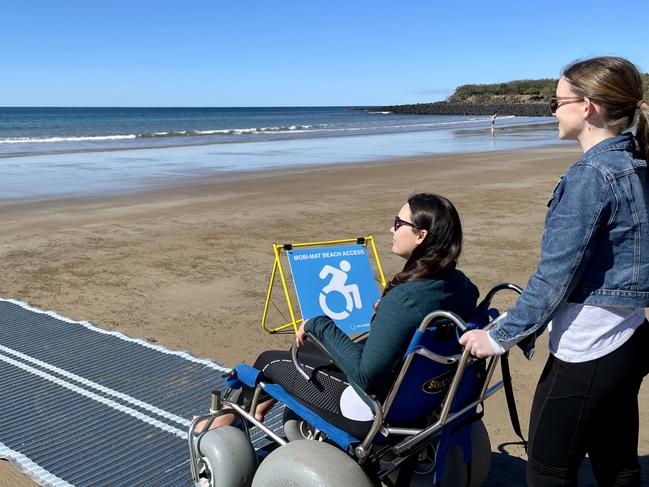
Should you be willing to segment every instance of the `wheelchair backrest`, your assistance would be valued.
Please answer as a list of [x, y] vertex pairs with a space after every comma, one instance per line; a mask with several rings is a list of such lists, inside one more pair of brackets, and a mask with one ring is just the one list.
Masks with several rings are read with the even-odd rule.
[[[421, 354], [421, 351], [429, 351], [450, 361], [460, 356], [462, 349], [458, 342], [458, 334], [455, 326], [449, 319], [438, 319], [429, 324], [424, 332], [416, 331], [406, 352], [400, 372], [397, 377], [402, 377], [401, 381], [397, 380], [388, 396], [396, 393], [388, 410], [384, 411], [387, 422], [393, 424], [413, 422], [431, 413], [441, 405], [445, 398], [449, 387], [457, 371], [457, 363], [441, 363]], [[484, 362], [472, 362], [464, 369], [460, 385], [452, 404], [451, 410], [459, 409], [475, 399], [480, 390]], [[489, 322], [490, 318], [498, 314], [497, 310], [488, 310], [484, 309], [466, 324], [468, 329], [482, 328]]]

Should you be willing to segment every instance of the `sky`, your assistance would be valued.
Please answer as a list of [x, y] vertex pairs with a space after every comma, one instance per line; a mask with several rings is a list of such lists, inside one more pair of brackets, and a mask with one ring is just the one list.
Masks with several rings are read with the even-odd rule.
[[379, 105], [428, 102], [445, 99], [460, 84], [505, 82], [513, 79], [558, 78], [562, 67], [574, 60], [599, 55], [626, 56], [644, 72], [649, 71], [649, 34], [644, 24], [649, 16], [649, 0], [610, 1], [594, 0], [528, 2], [522, 1], [407, 1], [358, 0], [246, 1], [195, 0], [191, 2], [135, 0], [123, 1], [17, 1], [0, 0], [0, 106], [300, 106]]

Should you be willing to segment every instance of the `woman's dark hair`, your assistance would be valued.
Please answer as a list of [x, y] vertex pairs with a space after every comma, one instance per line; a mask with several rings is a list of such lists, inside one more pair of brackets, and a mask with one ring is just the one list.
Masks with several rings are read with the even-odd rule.
[[608, 126], [618, 134], [629, 128], [633, 123], [638, 109], [638, 123], [636, 133], [636, 139], [642, 155], [645, 159], [649, 158], [649, 106], [646, 102], [642, 104], [644, 93], [643, 81], [639, 71], [635, 65], [626, 59], [620, 57], [604, 56], [575, 62], [564, 69], [563, 75], [570, 83], [575, 93], [581, 97], [587, 97], [604, 109]]
[[422, 242], [415, 248], [405, 264], [402, 271], [396, 274], [386, 287], [383, 294], [399, 284], [420, 278], [434, 278], [447, 270], [455, 268], [462, 249], [462, 231], [460, 219], [455, 206], [446, 198], [437, 194], [427, 193], [420, 193], [410, 197], [407, 202], [411, 212], [411, 222], [416, 228], [409, 227], [415, 233], [426, 229], [427, 234]]

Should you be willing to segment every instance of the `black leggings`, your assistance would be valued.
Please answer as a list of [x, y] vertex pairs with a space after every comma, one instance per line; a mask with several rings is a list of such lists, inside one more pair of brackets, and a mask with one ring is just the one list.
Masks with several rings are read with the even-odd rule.
[[648, 366], [649, 323], [645, 321], [628, 341], [611, 353], [598, 359], [581, 363], [567, 363], [550, 355], [540, 378], [533, 401], [529, 431], [529, 456], [527, 478], [529, 487], [564, 486], [576, 486], [578, 469], [584, 457], [588, 453], [598, 486], [640, 486], [640, 470], [637, 453], [639, 423], [637, 398], [640, 386]]
[[341, 395], [350, 385], [344, 373], [329, 361], [316, 346], [307, 341], [299, 350], [298, 359], [309, 374], [314, 370], [311, 381], [305, 380], [297, 371], [292, 361], [290, 351], [275, 350], [263, 352], [255, 362], [254, 367], [262, 371], [266, 380], [280, 385], [300, 402], [331, 423], [359, 438], [363, 438], [367, 433], [372, 425], [372, 421], [355, 421], [343, 416], [340, 406]]

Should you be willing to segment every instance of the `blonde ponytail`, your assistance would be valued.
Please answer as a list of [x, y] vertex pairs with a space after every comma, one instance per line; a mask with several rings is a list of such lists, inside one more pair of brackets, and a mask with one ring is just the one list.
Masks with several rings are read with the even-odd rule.
[[636, 138], [641, 153], [644, 159], [649, 163], [649, 105], [646, 101], [642, 100], [638, 104], [638, 121], [636, 133]]

